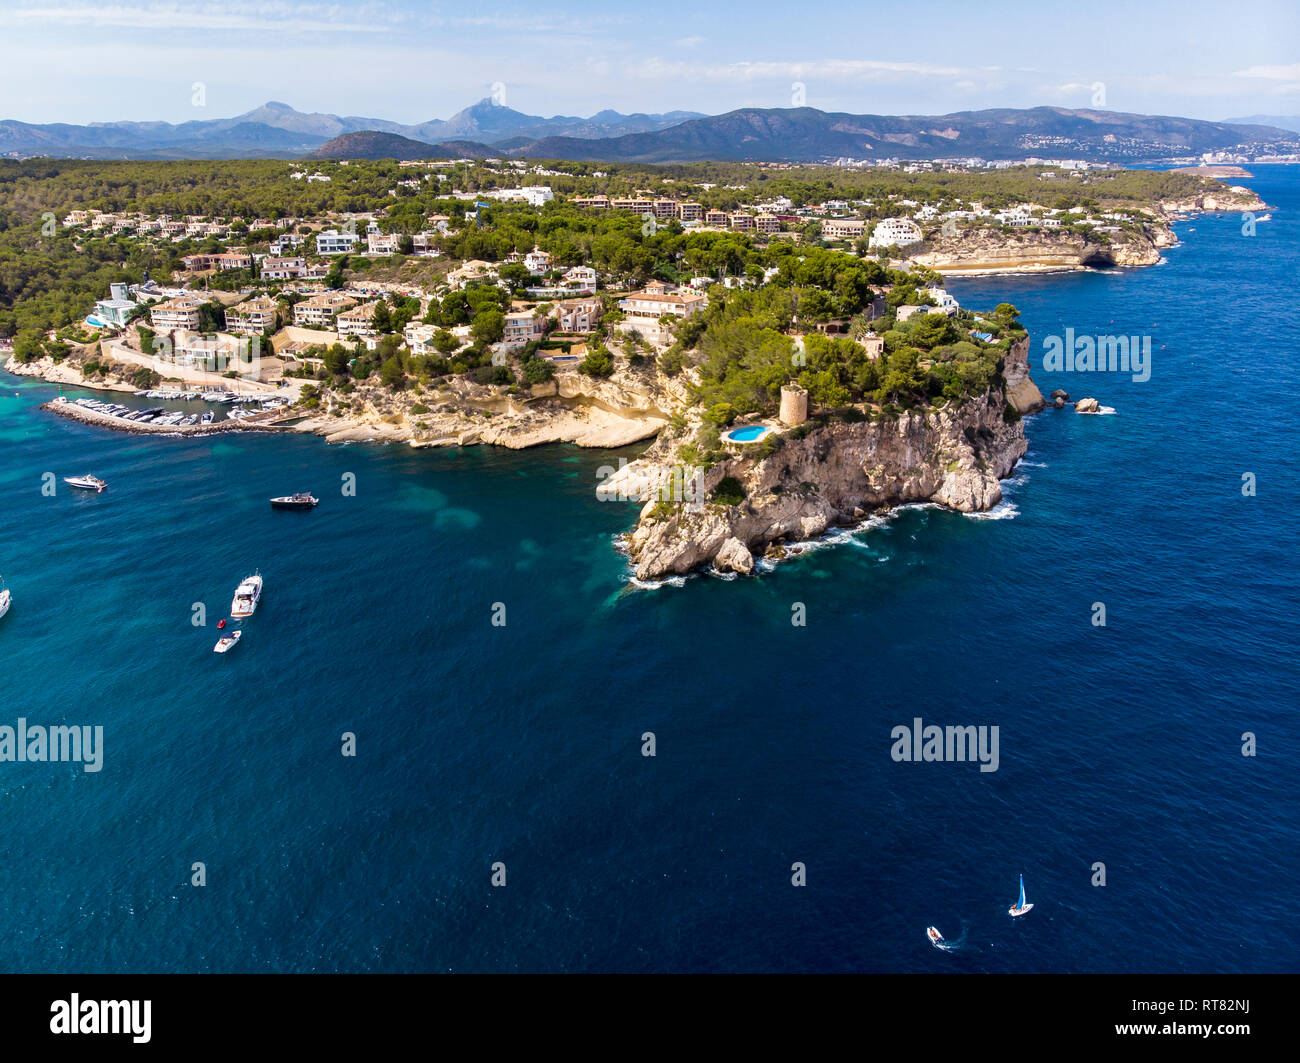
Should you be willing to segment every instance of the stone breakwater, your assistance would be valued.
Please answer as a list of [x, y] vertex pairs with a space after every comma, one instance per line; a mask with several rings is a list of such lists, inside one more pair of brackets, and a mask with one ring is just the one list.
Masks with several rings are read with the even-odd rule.
[[[1002, 501], [1000, 479], [1007, 477], [1028, 448], [1022, 419], [1007, 412], [1030, 413], [1044, 407], [1043, 398], [1027, 372], [1028, 338], [1013, 346], [1004, 367], [1005, 385], [967, 402], [854, 422], [832, 422], [804, 434], [788, 433], [779, 449], [763, 457], [749, 457], [743, 447], [701, 473], [691, 487], [690, 498], [706, 500], [726, 477], [738, 482], [746, 497], [739, 504], [661, 505], [658, 497], [649, 497], [624, 545], [638, 580], [685, 573], [707, 563], [721, 570], [751, 572], [755, 555], [789, 542], [816, 538], [834, 526], [852, 526], [871, 514], [903, 503], [929, 501], [963, 512], [985, 511]], [[640, 459], [624, 467], [607, 482], [607, 489], [662, 482], [679, 463], [676, 445], [661, 437]]]
[[281, 432], [293, 430], [288, 426], [278, 425], [272, 422], [283, 417], [278, 413], [258, 414], [244, 420], [235, 421], [225, 420], [205, 425], [198, 424], [186, 426], [178, 425], [167, 426], [138, 423], [87, 409], [70, 402], [60, 402], [56, 401], [43, 404], [40, 408], [70, 420], [89, 425], [132, 434], [163, 436], [198, 436], [238, 432]]

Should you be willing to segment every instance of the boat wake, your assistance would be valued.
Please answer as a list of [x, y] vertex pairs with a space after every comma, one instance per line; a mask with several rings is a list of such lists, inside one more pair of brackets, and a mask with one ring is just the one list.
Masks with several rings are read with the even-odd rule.
[[933, 941], [931, 938], [931, 944], [937, 949], [950, 953], [962, 951], [966, 946], [968, 924], [964, 920], [962, 923], [961, 934], [959, 938], [955, 940], [944, 939], [939, 941]]

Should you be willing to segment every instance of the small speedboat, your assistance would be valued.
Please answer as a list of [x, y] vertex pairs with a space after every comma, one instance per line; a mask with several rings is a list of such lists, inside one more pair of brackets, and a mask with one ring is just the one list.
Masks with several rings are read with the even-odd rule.
[[1013, 917], [1017, 917], [1025, 914], [1033, 908], [1033, 904], [1027, 903], [1023, 881], [1023, 876], [1021, 874], [1019, 896], [1017, 902], [1008, 910], [1008, 914]]
[[320, 501], [309, 493], [300, 492], [287, 496], [274, 497], [270, 499], [271, 508], [301, 510], [310, 509], [316, 506]]
[[11, 605], [12, 599], [11, 592], [0, 584], [0, 618], [6, 615]]
[[931, 926], [926, 929], [927, 936], [930, 942], [937, 947], [943, 945], [945, 940], [936, 927]]
[[214, 652], [220, 654], [225, 654], [237, 644], [242, 635], [242, 631], [236, 630], [229, 635], [224, 636], [218, 640], [214, 647]]
[[84, 476], [65, 477], [64, 482], [73, 487], [101, 492], [107, 487], [107, 482], [92, 475], [82, 475]]
[[204, 425], [211, 424], [214, 419], [214, 413], [211, 411], [205, 411], [200, 418], [200, 423]]

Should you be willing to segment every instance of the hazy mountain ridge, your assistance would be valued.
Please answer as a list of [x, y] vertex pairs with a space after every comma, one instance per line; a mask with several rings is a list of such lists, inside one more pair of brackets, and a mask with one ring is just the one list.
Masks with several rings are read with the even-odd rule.
[[[520, 157], [653, 163], [702, 160], [815, 162], [841, 158], [960, 158], [1013, 159], [1028, 156], [1072, 158], [1133, 164], [1242, 148], [1285, 153], [1300, 152], [1300, 133], [1279, 127], [1052, 107], [967, 111], [935, 116], [892, 116], [821, 111], [811, 108], [744, 108], [714, 116], [692, 116], [690, 111], [653, 115], [601, 111], [588, 118], [531, 116], [483, 99], [449, 118], [411, 125], [361, 117], [299, 112], [274, 100], [236, 118], [183, 122], [113, 122], [83, 126], [0, 121], [0, 154], [104, 158], [349, 157], [447, 157], [449, 142], [464, 142], [476, 155], [507, 154]], [[386, 143], [377, 139], [338, 140], [364, 132], [399, 138]]]
[[1270, 126], [1293, 132], [1300, 133], [1300, 115], [1253, 115], [1251, 116], [1224, 119], [1224, 124], [1230, 124], [1261, 125]]
[[240, 116], [180, 123], [124, 121], [83, 125], [26, 123], [15, 120], [0, 120], [0, 154], [116, 158], [238, 157], [261, 149], [280, 155], [305, 155], [332, 139], [350, 133], [378, 131], [429, 143], [457, 139], [488, 142], [519, 137], [534, 139], [548, 136], [607, 137], [660, 129], [697, 116], [694, 112], [675, 111], [664, 115], [625, 115], [606, 110], [587, 118], [560, 116], [549, 118], [527, 115], [484, 99], [448, 118], [411, 125], [374, 118], [299, 111], [284, 103], [272, 100]]
[[888, 116], [822, 112], [811, 108], [736, 110], [723, 115], [690, 120], [664, 130], [600, 139], [547, 137], [519, 152], [530, 157], [641, 162], [693, 161], [702, 159], [800, 161], [891, 156], [906, 159], [955, 157], [1014, 158], [1027, 156], [1082, 158], [1097, 161], [1137, 162], [1263, 143], [1300, 149], [1300, 137], [1284, 129], [1209, 122], [1185, 118], [1043, 107], [960, 112], [937, 116]]
[[388, 132], [368, 130], [342, 134], [326, 142], [306, 157], [310, 159], [385, 159], [406, 160], [460, 158], [481, 158], [493, 155], [496, 149], [479, 142], [463, 140], [448, 141], [431, 144]]

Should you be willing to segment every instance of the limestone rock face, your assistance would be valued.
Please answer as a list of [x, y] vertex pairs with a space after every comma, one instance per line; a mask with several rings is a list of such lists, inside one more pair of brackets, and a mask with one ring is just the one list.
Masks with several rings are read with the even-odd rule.
[[1012, 346], [1005, 360], [1004, 373], [1006, 380], [1006, 400], [1022, 414], [1031, 413], [1042, 409], [1045, 404], [1042, 394], [1030, 377], [1030, 368], [1028, 360], [1029, 339], [1027, 336]]
[[746, 545], [736, 538], [730, 537], [723, 543], [713, 561], [714, 567], [721, 571], [730, 571], [745, 575], [751, 574], [754, 567], [754, 559]]
[[1078, 400], [1075, 405], [1075, 413], [1099, 413], [1100, 405], [1097, 399], [1089, 397]]
[[985, 230], [964, 230], [955, 235], [934, 237], [919, 245], [906, 260], [945, 273], [961, 274], [998, 273], [1032, 273], [1101, 267], [1155, 265], [1159, 260], [1159, 247], [1173, 243], [1173, 234], [1162, 224], [1153, 224], [1148, 232], [1125, 232], [1117, 235], [1107, 244], [1094, 243], [1075, 233], [1058, 230], [1035, 232], [1024, 230], [1007, 233]]
[[[857, 523], [854, 515], [906, 502], [933, 501], [961, 511], [988, 510], [1003, 498], [998, 479], [1007, 476], [1027, 448], [1022, 421], [1006, 422], [1004, 395], [996, 392], [958, 408], [905, 412], [895, 418], [855, 423], [832, 423], [799, 439], [788, 437], [777, 452], [762, 460], [736, 455], [700, 473], [698, 498], [705, 499], [725, 476], [739, 480], [747, 496], [737, 506], [706, 502], [670, 507], [668, 512], [651, 500], [624, 544], [639, 579], [686, 573], [707, 561], [724, 568], [737, 554], [733, 539], [750, 553], [761, 552], [772, 542], [806, 540], [822, 535], [830, 526]], [[673, 453], [657, 445], [623, 471], [655, 479], [656, 473], [636, 466], [672, 463]]]
[[512, 395], [504, 388], [476, 384], [464, 377], [454, 378], [437, 391], [406, 392], [395, 395], [359, 382], [347, 399], [347, 408], [323, 408], [297, 425], [296, 431], [324, 435], [331, 442], [360, 441], [405, 442], [414, 447], [496, 445], [516, 450], [559, 441], [600, 448], [620, 447], [655, 437], [674, 411], [688, 405], [689, 373], [671, 379], [655, 370], [635, 371], [626, 367], [606, 379], [588, 377], [571, 368], [560, 368], [552, 380]]

